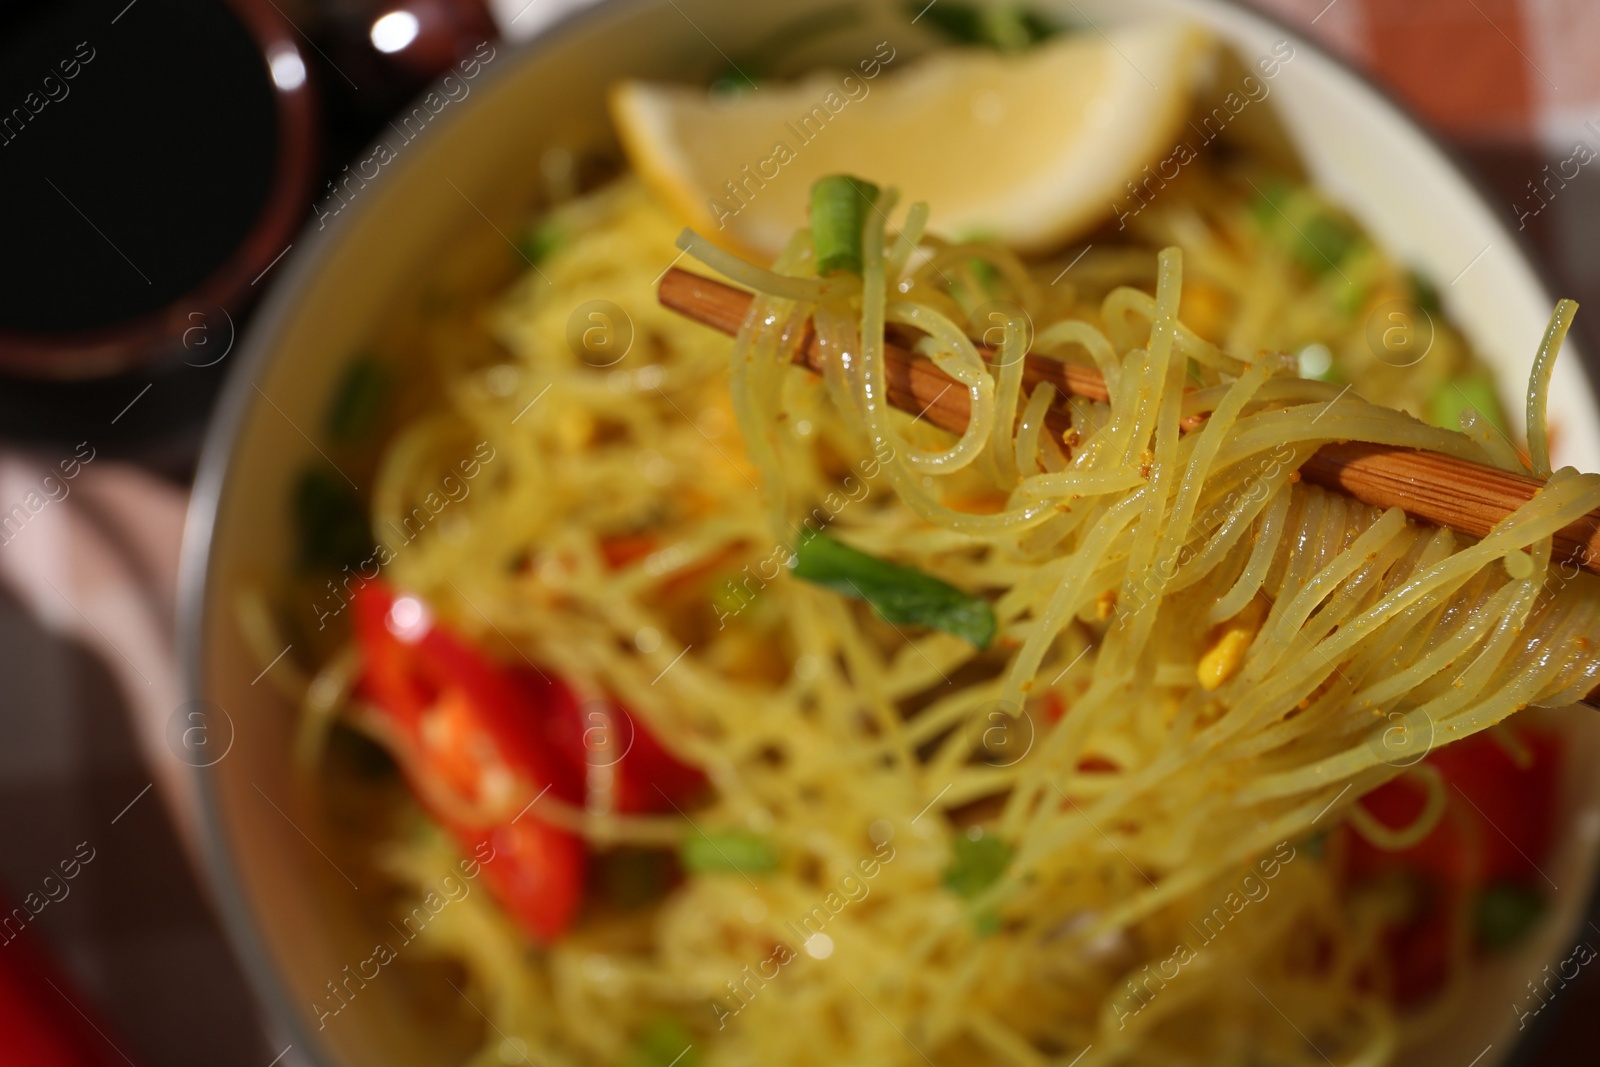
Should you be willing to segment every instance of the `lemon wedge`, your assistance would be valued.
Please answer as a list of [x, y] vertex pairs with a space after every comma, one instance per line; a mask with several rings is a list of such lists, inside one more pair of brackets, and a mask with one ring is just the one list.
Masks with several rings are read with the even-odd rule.
[[938, 52], [911, 64], [886, 43], [848, 72], [818, 72], [796, 83], [770, 83], [732, 97], [678, 85], [626, 80], [613, 88], [609, 106], [634, 170], [697, 229], [740, 252], [773, 256], [805, 220], [809, 187], [818, 177], [843, 171], [901, 191], [905, 202], [924, 200], [934, 207], [935, 232], [950, 239], [993, 238], [1023, 251], [1049, 249], [1109, 217], [1143, 167], [1171, 153], [1213, 44], [1206, 33], [1185, 23], [1152, 22], [1077, 33], [1010, 55], [969, 49]]

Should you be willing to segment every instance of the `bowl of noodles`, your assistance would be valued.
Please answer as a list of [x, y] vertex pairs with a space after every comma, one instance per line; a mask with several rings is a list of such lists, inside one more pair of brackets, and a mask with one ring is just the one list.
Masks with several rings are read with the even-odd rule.
[[[184, 650], [201, 748], [176, 740], [200, 776], [209, 871], [246, 968], [296, 1047], [318, 1065], [1129, 1064], [1505, 1063], [1593, 953], [1578, 930], [1594, 877], [1600, 729], [1576, 703], [1599, 679], [1600, 586], [1552, 549], [1551, 532], [1600, 504], [1595, 397], [1571, 351], [1550, 370], [1568, 311], [1546, 332], [1554, 300], [1468, 180], [1402, 113], [1341, 66], [1263, 17], [1217, 2], [1064, 3], [909, 12], [900, 5], [602, 4], [519, 49], [484, 45], [336, 194], [262, 313], [210, 439], [186, 538]], [[984, 128], [986, 205], [957, 195], [956, 116], [918, 109], [969, 69], [998, 86], [1030, 64], [1080, 72], [1101, 41], [1124, 60], [1181, 54], [1193, 86], [1170, 116], [1077, 100], [1105, 153], [1051, 162], [1076, 178], [1023, 182], [1067, 121], [1001, 122], [1002, 90], [963, 96]], [[685, 163], [650, 147], [639, 116], [690, 115], [693, 134], [841, 68], [871, 79], [907, 173], [832, 173], [833, 130], [767, 149], [711, 199], [683, 196]], [[1545, 491], [1482, 538], [1456, 535], [1313, 485], [1301, 472], [1322, 445], [1346, 440], [1406, 445], [1549, 479]], [[934, 362], [963, 397], [963, 428], [884, 403], [884, 358], [897, 344]], [[683, 267], [751, 293], [731, 340], [659, 304], [662, 280]], [[1037, 358], [1061, 360], [1101, 383], [1097, 395], [1062, 395], [1024, 371]], [[1127, 129], [1160, 121], [1159, 150], [1128, 149]], [[820, 375], [792, 365], [814, 338]]]

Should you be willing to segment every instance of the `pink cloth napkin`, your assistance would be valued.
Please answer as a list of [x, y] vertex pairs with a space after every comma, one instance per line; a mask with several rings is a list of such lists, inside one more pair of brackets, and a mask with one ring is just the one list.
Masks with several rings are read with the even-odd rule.
[[[164, 737], [167, 722], [183, 700], [174, 639], [175, 588], [182, 529], [188, 498], [186, 491], [133, 466], [106, 458], [90, 444], [25, 452], [0, 451], [0, 582], [46, 630], [94, 651], [121, 690], [144, 761], [178, 823], [184, 842], [194, 845], [195, 804], [190, 769], [168, 750]], [[77, 755], [69, 744], [63, 752], [35, 755], [33, 770], [73, 779]]]

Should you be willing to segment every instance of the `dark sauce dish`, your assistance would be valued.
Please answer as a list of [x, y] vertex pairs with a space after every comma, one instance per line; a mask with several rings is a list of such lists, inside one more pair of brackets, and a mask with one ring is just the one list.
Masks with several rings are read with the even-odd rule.
[[[7, 240], [0, 245], [0, 389], [8, 407], [56, 408], [64, 382], [91, 388], [77, 395], [96, 410], [94, 382], [109, 386], [121, 376], [213, 365], [232, 342], [233, 324], [290, 245], [305, 213], [313, 181], [315, 124], [310, 67], [293, 27], [269, 0], [28, 0], [0, 11], [0, 197], [9, 207]], [[5, 432], [29, 434], [28, 420], [7, 414]], [[119, 412], [93, 412], [104, 426]]]

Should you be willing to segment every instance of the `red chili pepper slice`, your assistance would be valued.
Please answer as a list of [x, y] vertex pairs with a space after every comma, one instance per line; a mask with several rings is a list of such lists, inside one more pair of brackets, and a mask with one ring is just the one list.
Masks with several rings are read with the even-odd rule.
[[[1539, 882], [1537, 867], [1552, 843], [1559, 773], [1559, 741], [1544, 731], [1508, 725], [1514, 743], [1525, 747], [1532, 758], [1522, 767], [1503, 744], [1487, 732], [1438, 748], [1425, 761], [1443, 775], [1450, 803], [1436, 829], [1414, 847], [1398, 852], [1382, 852], [1357, 837], [1350, 847], [1350, 873], [1357, 877], [1398, 869], [1424, 872], [1450, 882], [1476, 886], [1502, 880]], [[1359, 802], [1379, 821], [1392, 827], [1404, 827], [1419, 815], [1426, 802], [1425, 787], [1412, 776], [1401, 776], [1373, 791]]]
[[690, 802], [708, 786], [704, 773], [674, 758], [654, 735], [617, 702], [607, 699], [587, 702], [572, 709], [551, 725], [550, 735], [565, 758], [586, 774], [611, 772], [611, 806], [623, 814], [670, 811]]
[[542, 689], [513, 675], [434, 622], [421, 598], [394, 592], [380, 583], [368, 584], [354, 601], [355, 631], [365, 659], [364, 688], [392, 723], [407, 752], [398, 753], [418, 796], [467, 853], [482, 855], [485, 843], [494, 851], [482, 867], [493, 895], [538, 941], [554, 940], [571, 925], [582, 900], [586, 855], [581, 839], [542, 820], [536, 810], [525, 809], [493, 827], [473, 826], [459, 811], [492, 807], [504, 798], [534, 797], [546, 788], [569, 801], [581, 801], [581, 779], [542, 734], [541, 726], [574, 702], [564, 686], [550, 680]]
[[[1486, 731], [1429, 753], [1426, 762], [1443, 776], [1449, 799], [1440, 822], [1428, 836], [1409, 849], [1387, 853], [1349, 831], [1344, 870], [1345, 880], [1352, 884], [1397, 877], [1414, 898], [1415, 912], [1408, 921], [1390, 931], [1386, 939], [1399, 1004], [1410, 1005], [1424, 1001], [1442, 987], [1450, 971], [1454, 950], [1451, 932], [1487, 885], [1507, 881], [1537, 888], [1544, 883], [1538, 870], [1553, 843], [1560, 762], [1559, 738], [1543, 730], [1508, 723], [1510, 745], [1524, 747], [1529, 758], [1521, 764], [1501, 741]], [[1425, 787], [1412, 776], [1401, 776], [1363, 797], [1360, 803], [1382, 824], [1398, 829], [1418, 818], [1426, 803]]]
[[525, 665], [501, 666], [435, 621], [424, 601], [380, 583], [370, 583], [355, 595], [355, 632], [365, 660], [362, 690], [387, 716], [404, 751], [397, 753], [421, 802], [469, 854], [488, 846], [496, 857], [483, 865], [496, 899], [541, 941], [552, 940], [570, 926], [582, 901], [586, 855], [581, 839], [540, 819], [536, 809], [526, 809], [486, 828], [463, 815], [544, 791], [580, 807], [591, 783], [607, 783], [614, 810], [625, 813], [665, 811], [687, 802], [707, 787], [705, 775], [675, 759], [626, 709], [610, 699], [580, 703], [571, 688], [547, 672]]

